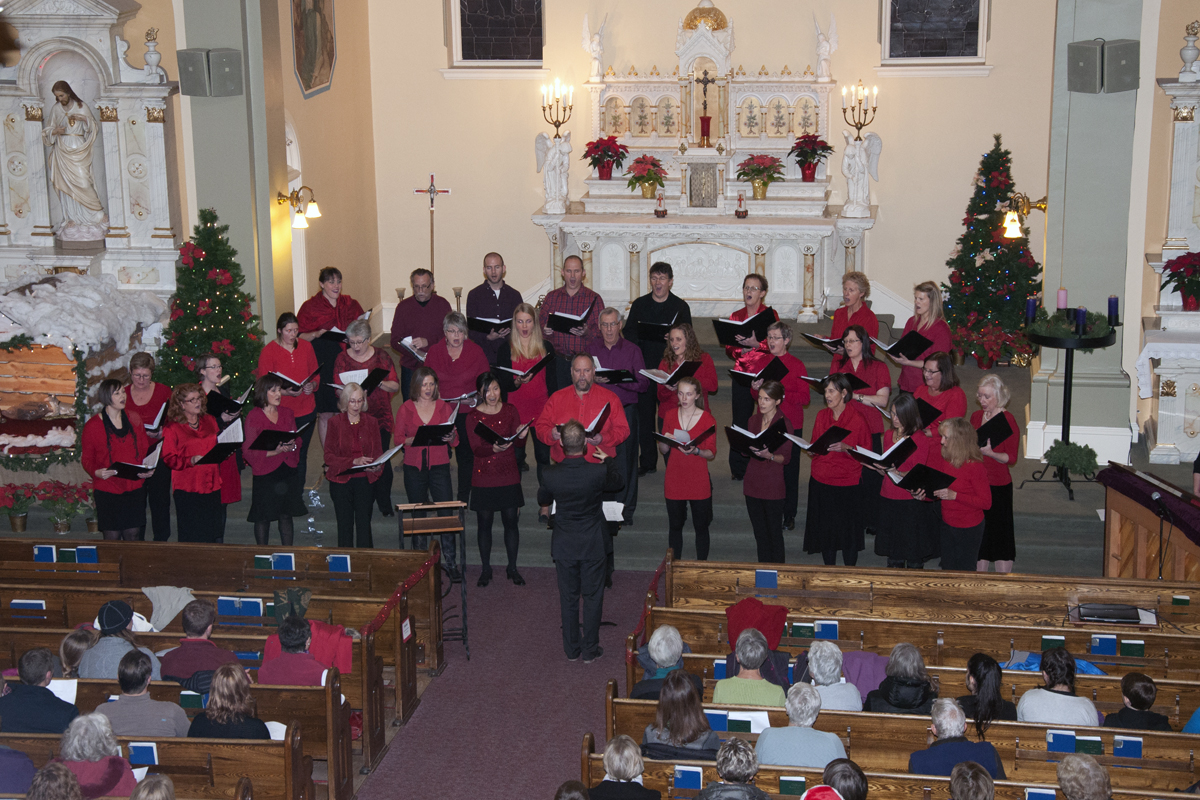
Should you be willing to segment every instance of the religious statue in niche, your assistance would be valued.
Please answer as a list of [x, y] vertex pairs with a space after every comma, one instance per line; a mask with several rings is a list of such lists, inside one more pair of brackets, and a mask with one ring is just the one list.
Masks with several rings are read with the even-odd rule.
[[842, 217], [861, 218], [870, 216], [869, 203], [869, 185], [868, 174], [878, 182], [877, 168], [882, 146], [881, 138], [877, 134], [870, 132], [862, 139], [853, 139], [849, 130], [843, 132], [846, 144], [842, 162], [842, 172], [847, 181], [847, 198], [842, 211]]
[[92, 169], [98, 126], [92, 111], [75, 93], [67, 81], [57, 81], [52, 88], [56, 102], [49, 115], [49, 123], [42, 131], [43, 142], [49, 147], [48, 170], [51, 184], [58, 196], [63, 216], [57, 231], [58, 238], [64, 241], [102, 241], [107, 231], [108, 217], [96, 190]]
[[538, 171], [543, 173], [545, 200], [544, 214], [566, 214], [568, 201], [568, 185], [569, 155], [572, 150], [569, 131], [562, 138], [552, 137], [543, 132], [538, 134], [535, 140], [535, 149]]
[[832, 13], [830, 25], [827, 36], [821, 29], [814, 12], [814, 24], [816, 31], [817, 43], [816, 47], [818, 60], [817, 69], [817, 82], [822, 83], [832, 82], [831, 63], [831, 56], [838, 48], [838, 36], [835, 19]]
[[607, 15], [595, 34], [591, 33], [587, 14], [585, 13], [582, 32], [582, 47], [591, 57], [591, 67], [589, 80], [599, 82], [602, 78], [603, 36], [607, 21]]
[[294, 66], [295, 72], [305, 98], [329, 89], [337, 53], [334, 23], [333, 0], [291, 0]]

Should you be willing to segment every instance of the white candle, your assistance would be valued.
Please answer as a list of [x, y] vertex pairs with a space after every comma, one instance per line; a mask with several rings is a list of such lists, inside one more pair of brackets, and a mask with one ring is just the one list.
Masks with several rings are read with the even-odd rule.
[[841, 90], [842, 98], [842, 108], [845, 109], [847, 108], [847, 89], [844, 85]]
[[573, 105], [573, 85], [568, 90], [568, 104], [569, 106]]
[[876, 85], [873, 89], [872, 108], [877, 108], [878, 88]]
[[542, 104], [543, 108], [547, 106], [547, 88], [544, 84], [541, 88]]

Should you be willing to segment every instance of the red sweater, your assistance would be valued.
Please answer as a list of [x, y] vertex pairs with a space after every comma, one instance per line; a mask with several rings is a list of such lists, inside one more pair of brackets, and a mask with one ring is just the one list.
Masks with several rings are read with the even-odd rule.
[[970, 528], [983, 522], [984, 516], [983, 512], [991, 507], [991, 493], [984, 464], [977, 462], [966, 462], [960, 467], [956, 468], [942, 457], [940, 450], [932, 450], [930, 458], [930, 466], [954, 477], [955, 481], [949, 488], [956, 493], [955, 499], [950, 501], [940, 501], [942, 519], [948, 525], [958, 528]]
[[[555, 364], [551, 363], [542, 369], [527, 382], [508, 395], [508, 401], [517, 408], [521, 422], [533, 421], [542, 411], [548, 398], [548, 391], [546, 381], [546, 370], [555, 368]], [[542, 359], [536, 357], [527, 359], [515, 358], [512, 362], [512, 369], [527, 370]]]
[[[993, 443], [992, 448], [997, 455], [1002, 453], [1008, 455], [1008, 462], [1004, 465], [985, 455], [983, 463], [988, 477], [989, 486], [1000, 486], [1012, 484], [1011, 470], [1018, 456], [1020, 438], [1015, 418], [1008, 410], [1001, 410], [1013, 432], [1009, 437], [998, 444]], [[983, 425], [983, 410], [978, 410], [972, 414], [970, 420], [973, 428], [978, 429]]]
[[468, 339], [464, 340], [459, 357], [455, 359], [451, 357], [445, 339], [429, 346], [425, 365], [434, 371], [437, 376], [440, 396], [448, 399], [458, 397], [476, 390], [476, 380], [480, 374], [486, 372], [491, 368], [481, 347]]
[[[709, 410], [709, 396], [718, 392], [718, 378], [713, 360], [709, 354], [703, 352], [700, 359], [701, 363], [694, 376], [701, 384], [704, 391], [703, 406], [705, 410]], [[677, 387], [671, 387], [661, 384], [655, 383], [659, 405], [658, 412], [659, 417], [665, 419], [668, 412], [678, 408]], [[675, 365], [662, 360], [657, 368], [669, 374], [674, 371]]]
[[[266, 430], [287, 431], [296, 429], [295, 418], [291, 411], [280, 404], [277, 421], [272, 423], [262, 408], [252, 408], [246, 418], [244, 426], [244, 440], [242, 446], [243, 457], [251, 469], [253, 475], [267, 475], [284, 465], [296, 468], [299, 462], [299, 450], [272, 456], [266, 455], [271, 451], [252, 449], [251, 446], [261, 433]], [[294, 440], [299, 444], [300, 438]]]
[[135, 412], [125, 412], [131, 432], [123, 436], [111, 436], [107, 434], [102, 416], [106, 412], [102, 411], [88, 420], [83, 427], [81, 460], [83, 468], [94, 480], [94, 489], [115, 494], [130, 492], [142, 486], [143, 481], [115, 477], [104, 480], [96, 479], [95, 474], [98, 470], [108, 469], [114, 462], [141, 463], [149, 453], [150, 445], [140, 416]]
[[477, 408], [470, 410], [467, 417], [467, 435], [474, 457], [474, 468], [471, 485], [475, 487], [500, 487], [520, 484], [520, 476], [513, 447], [508, 448], [501, 452], [494, 451], [492, 443], [484, 440], [476, 434], [476, 425], [481, 423], [502, 436], [512, 436], [521, 425], [519, 413], [512, 404], [504, 403], [497, 414], [485, 414]]
[[383, 454], [378, 424], [373, 416], [361, 413], [359, 423], [351, 425], [347, 413], [341, 412], [330, 419], [324, 446], [325, 463], [328, 467], [326, 477], [330, 482], [345, 483], [357, 476], [365, 474], [370, 483], [374, 483], [382, 473], [382, 467], [351, 475], [340, 475], [344, 471], [351, 468], [355, 459], [362, 457], [377, 458]]
[[[736, 362], [740, 357], [746, 353], [744, 348], [733, 346], [726, 346], [725, 350], [730, 359]], [[729, 318], [734, 321], [742, 321], [748, 319], [750, 315], [746, 307], [742, 307], [731, 314]], [[773, 321], [778, 321], [778, 314], [772, 309], [764, 305], [760, 307], [756, 314], [766, 311], [773, 317]], [[757, 349], [767, 351], [767, 346], [764, 336], [760, 341]]]
[[[341, 382], [338, 377], [341, 373], [365, 369], [369, 372], [376, 368], [388, 369], [388, 374], [382, 381], [399, 382], [391, 357], [380, 348], [374, 348], [373, 355], [365, 361], [361, 362], [355, 360], [347, 349], [336, 357], [334, 371], [336, 381]], [[381, 431], [392, 431], [394, 418], [392, 413], [391, 404], [393, 394], [377, 386], [367, 395], [367, 413], [375, 419]]]
[[105, 797], [129, 797], [137, 784], [137, 780], [127, 759], [121, 756], [106, 756], [95, 762], [81, 761], [65, 761], [60, 758], [55, 760], [67, 767], [77, 778], [82, 796], [86, 799]]
[[[312, 345], [303, 339], [298, 339], [294, 349], [290, 352], [276, 341], [268, 342], [263, 348], [255, 374], [257, 378], [272, 372], [276, 372], [294, 381], [304, 380], [318, 369], [318, 363]], [[281, 406], [290, 409], [297, 419], [315, 411], [315, 395], [302, 393], [297, 396], [283, 395]], [[316, 384], [320, 380], [318, 375], [311, 380]]]
[[[870, 434], [864, 416], [858, 405], [854, 403], [847, 403], [839, 419], [834, 420], [832, 411], [827, 408], [821, 409], [816, 416], [810, 441], [815, 441], [830, 428], [835, 426], [848, 429], [851, 434], [841, 441], [850, 448], [860, 446], [869, 449], [871, 444]], [[823, 484], [835, 486], [854, 486], [860, 481], [862, 465], [844, 452], [832, 452], [825, 455], [814, 456], [811, 468], [811, 477]]]
[[[860, 360], [858, 367], [854, 368], [850, 360], [843, 358], [835, 358], [831, 366], [831, 373], [843, 373], [852, 374], [869, 384], [869, 388], [858, 390], [854, 394], [874, 396], [883, 388], [890, 388], [891, 382], [889, 369], [883, 361], [876, 359], [869, 361], [865, 359]], [[873, 408], [863, 405], [860, 409], [864, 414], [870, 433], [877, 434], [884, 432], [884, 416]]]
[[344, 332], [348, 325], [364, 313], [362, 306], [348, 294], [343, 293], [338, 296], [336, 307], [329, 302], [320, 291], [302, 304], [297, 314], [300, 332], [305, 333], [323, 329], [330, 330], [335, 327]]
[[600, 432], [602, 442], [598, 448], [588, 444], [585, 459], [593, 463], [600, 463], [595, 454], [597, 449], [601, 449], [610, 457], [615, 456], [617, 446], [627, 438], [630, 432], [621, 401], [613, 392], [599, 385], [593, 385], [591, 389], [581, 397], [572, 385], [562, 389], [550, 396], [535, 424], [535, 431], [540, 440], [551, 447], [551, 458], [556, 463], [561, 462], [565, 455], [560, 442], [554, 440], [553, 434], [555, 427], [574, 419], [586, 427], [595, 419], [607, 402], [610, 406], [610, 413]]
[[[932, 345], [914, 361], [923, 361], [936, 352], [945, 352], [949, 353], [952, 348], [950, 329], [944, 320], [938, 320], [925, 329], [917, 330], [918, 318], [914, 316], [907, 321], [902, 335], [915, 330], [928, 339], [932, 340]], [[899, 380], [899, 389], [915, 393], [917, 389], [923, 386], [923, 379], [920, 367], [905, 367], [901, 369]]]
[[186, 423], [171, 422], [165, 427], [162, 457], [172, 469], [172, 485], [174, 489], [196, 493], [211, 493], [220, 489], [221, 481], [218, 464], [191, 465], [191, 457], [199, 455], [205, 455], [215, 446], [218, 433], [217, 423], [212, 416], [205, 414], [200, 417], [198, 429], [194, 430]]
[[[664, 497], [669, 500], [698, 500], [712, 497], [712, 489], [707, 460], [698, 455], [688, 455], [673, 449], [667, 462], [664, 486]], [[714, 432], [694, 443], [702, 450], [710, 450], [715, 454], [718, 450], [715, 418], [707, 411], [703, 411], [689, 432], [698, 434], [711, 427]], [[676, 430], [681, 428], [677, 407], [664, 417], [663, 431], [665, 435], [672, 436]]]
[[[834, 311], [832, 330], [829, 338], [840, 339], [849, 325], [859, 325], [863, 327], [870, 338], [879, 338], [879, 322], [872, 310], [864, 304], [852, 315], [848, 316], [846, 306], [841, 306]], [[870, 342], [863, 343], [871, 348], [873, 353], [874, 344]]]
[[[127, 389], [127, 396], [126, 413], [130, 415], [134, 413], [141, 417], [143, 425], [153, 424], [161, 408], [168, 404], [172, 393], [171, 389], [163, 384], [154, 383], [151, 398], [145, 405], [139, 406], [134, 402], [131, 389]], [[168, 423], [164, 411], [158, 432], [149, 437], [156, 441], [162, 438], [162, 431]]]
[[[406, 447], [404, 465], [420, 469], [427, 458], [427, 465], [431, 467], [449, 463], [449, 448], [443, 444], [434, 446]], [[396, 443], [401, 443], [414, 436], [420, 426], [424, 424], [413, 401], [409, 400], [403, 403], [397, 412], [394, 432]], [[433, 415], [427, 424], [435, 425], [447, 422], [454, 410], [454, 406], [437, 399]], [[449, 445], [457, 445], [457, 432]], [[464, 409], [459, 413], [466, 413]]]
[[[752, 455], [747, 466], [743, 482], [744, 496], [766, 500], [781, 500], [786, 498], [786, 489], [783, 474], [783, 467], [792, 457], [792, 442], [786, 439], [782, 445], [771, 453], [784, 456], [783, 463], [778, 463], [770, 459], [761, 459]], [[763, 429], [761, 413], [756, 410], [749, 420], [747, 428], [751, 433], [757, 433]], [[784, 414], [786, 432], [793, 433], [793, 428]]]
[[398, 304], [392, 321], [390, 341], [391, 348], [399, 354], [401, 367], [412, 370], [421, 366], [421, 362], [406, 348], [399, 343], [406, 337], [423, 338], [431, 345], [442, 340], [444, 319], [453, 309], [446, 299], [434, 293], [429, 301], [423, 305], [418, 302], [415, 297], [410, 296]]
[[[932, 439], [919, 432], [911, 438], [918, 449], [897, 468], [900, 473], [905, 474], [919, 464], [928, 464], [931, 452], [934, 446]], [[904, 500], [916, 502], [911, 493], [898, 487], [892, 479], [885, 477], [883, 481], [880, 493], [882, 497], [893, 500]], [[890, 448], [896, 441], [896, 432], [893, 427], [883, 434], [884, 449]]]

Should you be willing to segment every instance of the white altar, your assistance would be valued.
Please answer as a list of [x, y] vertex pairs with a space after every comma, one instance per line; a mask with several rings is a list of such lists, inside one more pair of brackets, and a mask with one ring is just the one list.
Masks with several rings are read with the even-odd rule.
[[[648, 290], [648, 269], [656, 260], [671, 263], [675, 274], [674, 292], [690, 302], [695, 315], [726, 315], [742, 306], [740, 286], [746, 274], [764, 274], [770, 282], [768, 301], [783, 317], [816, 322], [830, 297], [839, 302], [844, 271], [865, 268], [864, 233], [875, 224], [875, 206], [868, 217], [843, 218], [830, 203], [830, 164], [822, 161], [814, 182], [802, 182], [799, 167], [786, 156], [797, 136], [810, 133], [834, 143], [830, 119], [835, 84], [808, 69], [797, 75], [786, 65], [774, 73], [764, 67], [750, 73], [734, 62], [734, 24], [708, 0], [703, 1], [679, 22], [676, 43], [677, 61], [670, 74], [662, 74], [656, 65], [643, 74], [633, 65], [621, 76], [610, 66], [602, 76], [593, 62], [593, 77], [585, 84], [591, 111], [591, 139], [612, 135], [629, 148], [626, 166], [644, 153], [659, 158], [668, 173], [662, 190], [668, 216], [654, 216], [655, 201], [630, 190], [616, 169], [611, 180], [601, 180], [595, 172], [585, 181], [588, 191], [562, 214], [535, 213], [531, 220], [544, 229], [552, 244], [551, 269], [556, 285], [563, 258], [576, 253], [583, 259], [589, 283], [611, 305], [623, 307]], [[756, 153], [774, 155], [786, 163], [785, 181], [771, 183], [765, 200], [752, 200], [752, 186], [736, 180], [737, 163]], [[710, 147], [700, 147], [700, 119], [706, 104], [711, 123]], [[749, 216], [734, 217], [740, 195]], [[589, 50], [598, 61], [594, 36]]]
[[[145, 33], [145, 68], [132, 68], [124, 57], [131, 46], [120, 34], [139, 7], [131, 0], [12, 0], [5, 4], [5, 19], [17, 29], [21, 51], [17, 66], [0, 69], [0, 116], [3, 120], [0, 156], [0, 280], [64, 269], [95, 274], [113, 274], [122, 287], [149, 289], [165, 298], [175, 290], [176, 220], [173, 224], [168, 192], [165, 125], [166, 100], [178, 88], [158, 65], [161, 58], [153, 29]], [[80, 241], [64, 233], [66, 215], [48, 169], [52, 152], [42, 139], [58, 106], [52, 88], [58, 80], [68, 82], [97, 128], [91, 160], [91, 181], [102, 206], [105, 223], [96, 238]]]

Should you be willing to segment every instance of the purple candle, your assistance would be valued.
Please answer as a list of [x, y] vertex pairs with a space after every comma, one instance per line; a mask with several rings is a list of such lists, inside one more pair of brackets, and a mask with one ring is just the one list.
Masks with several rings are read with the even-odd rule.
[[1077, 333], [1082, 336], [1085, 330], [1087, 310], [1081, 306], [1076, 309], [1076, 325]]
[[1119, 322], [1119, 309], [1118, 305], [1119, 301], [1117, 295], [1110, 295], [1108, 299], [1108, 324], [1111, 326], [1116, 326]]
[[1031, 297], [1027, 299], [1025, 316], [1027, 325], [1032, 323], [1036, 315], [1037, 303], [1037, 298]]

